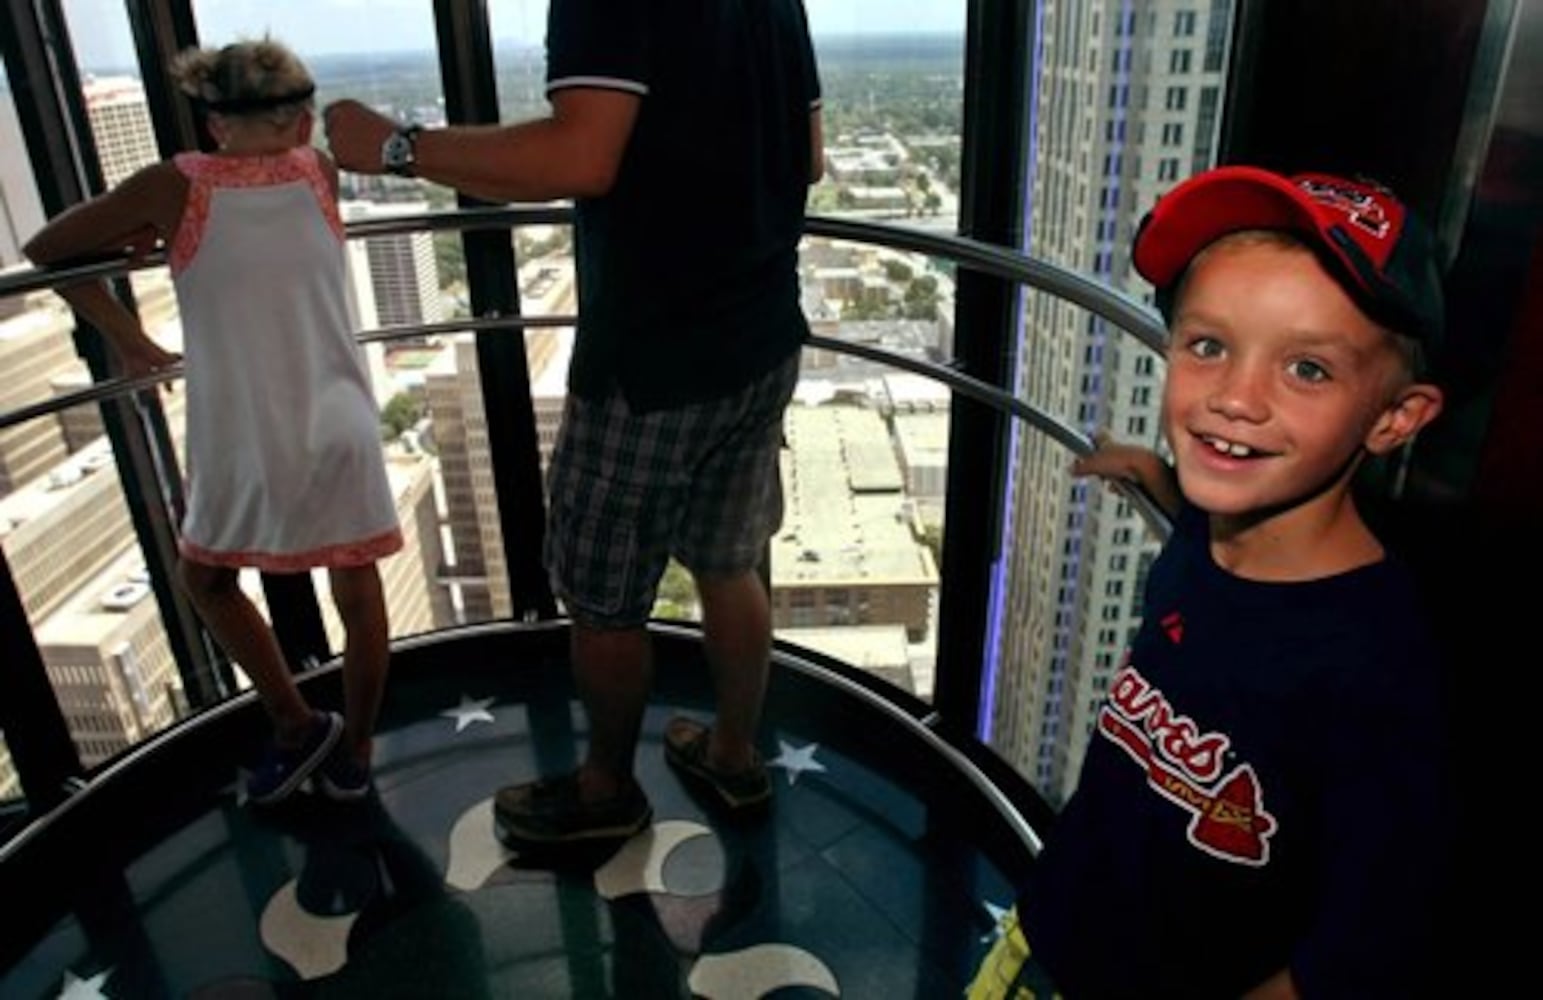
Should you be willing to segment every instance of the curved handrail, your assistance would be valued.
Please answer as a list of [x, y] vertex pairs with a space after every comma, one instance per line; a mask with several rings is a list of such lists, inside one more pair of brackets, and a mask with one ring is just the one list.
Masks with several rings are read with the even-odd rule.
[[[932, 233], [906, 227], [816, 215], [805, 220], [808, 234], [895, 247], [946, 259], [1004, 279], [1016, 281], [1071, 301], [1108, 320], [1154, 351], [1162, 351], [1166, 331], [1156, 312], [1135, 300], [1073, 271], [966, 237]], [[1094, 442], [1083, 432], [1005, 390], [945, 365], [839, 339], [811, 336], [807, 345], [861, 357], [943, 382], [959, 393], [1022, 420], [1079, 456], [1092, 451]], [[465, 208], [348, 222], [349, 238], [431, 231], [505, 229], [519, 225], [572, 223], [571, 206], [548, 205]], [[164, 252], [158, 251], [133, 259], [122, 257], [67, 266], [30, 269], [0, 277], [0, 298], [80, 280], [108, 278], [164, 264]], [[38, 417], [140, 391], [182, 376], [181, 365], [132, 379], [117, 378], [0, 413], [0, 430]], [[356, 337], [363, 344], [439, 334], [574, 326], [577, 317], [557, 314], [542, 316], [490, 316], [363, 330]], [[1115, 484], [1154, 529], [1163, 535], [1170, 520], [1154, 501], [1133, 484]]]
[[[960, 394], [1023, 420], [1079, 456], [1089, 454], [1095, 445], [1086, 434], [1037, 407], [997, 387], [945, 365], [835, 338], [811, 336], [805, 345], [864, 358], [942, 382]], [[0, 413], [0, 430], [40, 417], [146, 390], [183, 377], [183, 365], [178, 365], [136, 378], [118, 377]], [[360, 332], [358, 342], [385, 342], [433, 334], [574, 326], [576, 316], [555, 314], [543, 316], [496, 316], [428, 324], [395, 326]], [[1116, 484], [1160, 534], [1169, 521], [1153, 500], [1133, 485]]]
[[[1085, 308], [1116, 325], [1153, 350], [1163, 350], [1167, 330], [1155, 310], [1132, 298], [1073, 270], [967, 237], [929, 232], [909, 227], [822, 215], [807, 216], [804, 228], [807, 234], [895, 247], [955, 261], [978, 271], [1044, 291]], [[571, 225], [573, 208], [563, 205], [480, 206], [346, 222], [346, 234], [351, 238], [430, 231], [507, 229], [527, 225]], [[122, 258], [63, 267], [33, 268], [0, 277], [0, 298], [55, 286], [69, 280], [111, 277], [134, 270], [165, 265], [164, 252], [157, 251], [132, 261]]]
[[[969, 239], [865, 222], [812, 216], [806, 229], [812, 234], [889, 246], [942, 258], [985, 273], [1047, 291], [1082, 306], [1112, 322], [1150, 348], [1161, 350], [1164, 330], [1153, 312], [1140, 304], [1079, 274]], [[1079, 429], [1003, 389], [945, 364], [825, 336], [810, 336], [806, 345], [862, 358], [941, 382], [957, 393], [1024, 422], [1079, 456], [1091, 452], [1094, 443]], [[351, 237], [423, 231], [498, 229], [527, 224], [560, 224], [571, 220], [571, 210], [562, 206], [459, 210], [353, 222], [347, 228]], [[45, 400], [0, 413], [0, 430], [63, 410], [142, 392], [183, 376], [183, 366], [179, 365], [136, 378], [114, 378]], [[385, 342], [427, 335], [576, 326], [575, 315], [552, 314], [539, 316], [495, 315], [363, 330], [356, 336], [360, 343]], [[136, 259], [116, 258], [0, 275], [0, 297], [81, 280], [115, 277], [164, 264], [164, 253], [156, 252]], [[1133, 485], [1121, 489], [1157, 532], [1164, 533], [1169, 521], [1153, 501]], [[1020, 838], [1037, 849], [1039, 838], [999, 792], [991, 797]], [[991, 792], [990, 782], [976, 776], [971, 779], [982, 791]], [[936, 749], [951, 749], [940, 737]], [[953, 750], [956, 766], [963, 756]]]
[[969, 265], [972, 269], [1041, 290], [1078, 305], [1116, 325], [1156, 352], [1165, 350], [1167, 330], [1156, 310], [1083, 274], [1003, 247], [960, 236], [934, 233], [907, 227], [817, 215], [807, 218], [805, 230], [810, 234], [897, 247]]

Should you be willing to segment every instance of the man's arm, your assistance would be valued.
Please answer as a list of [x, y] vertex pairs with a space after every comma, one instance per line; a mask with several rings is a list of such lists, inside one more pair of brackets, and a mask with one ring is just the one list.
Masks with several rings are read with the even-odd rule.
[[[570, 86], [551, 93], [551, 116], [508, 126], [458, 126], [423, 130], [417, 137], [415, 175], [489, 202], [544, 201], [568, 197], [591, 197], [606, 194], [614, 182], [637, 117], [641, 97], [620, 90]], [[328, 106], [324, 114], [326, 132], [333, 156], [342, 168], [364, 174], [382, 174], [381, 147], [397, 124], [356, 101], [340, 101]]]

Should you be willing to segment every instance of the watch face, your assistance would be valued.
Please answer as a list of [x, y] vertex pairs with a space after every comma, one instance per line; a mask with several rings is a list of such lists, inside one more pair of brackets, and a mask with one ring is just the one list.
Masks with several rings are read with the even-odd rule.
[[388, 171], [395, 173], [405, 173], [414, 163], [414, 150], [412, 140], [402, 131], [394, 131], [385, 141], [382, 147], [382, 166]]

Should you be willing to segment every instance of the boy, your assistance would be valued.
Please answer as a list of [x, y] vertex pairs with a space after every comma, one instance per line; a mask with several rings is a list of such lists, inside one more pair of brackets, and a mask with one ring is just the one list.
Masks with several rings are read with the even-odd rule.
[[1429, 232], [1384, 188], [1321, 174], [1288, 178], [1250, 167], [1223, 167], [1195, 176], [1161, 198], [1136, 235], [1133, 264], [1153, 284], [1171, 331], [1162, 426], [1175, 460], [1172, 469], [1146, 449], [1105, 443], [1074, 466], [1075, 473], [1140, 482], [1175, 519], [1174, 533], [1150, 572], [1141, 628], [1098, 716], [1079, 782], [971, 995], [1208, 997], [1409, 996], [1428, 988], [1432, 916], [1444, 849], [1445, 803], [1437, 670], [1420, 626], [1413, 583], [1362, 520], [1351, 482], [1363, 458], [1394, 453], [1441, 411], [1441, 390], [1418, 380], [1423, 353], [1440, 337], [1443, 310], [1435, 251]]

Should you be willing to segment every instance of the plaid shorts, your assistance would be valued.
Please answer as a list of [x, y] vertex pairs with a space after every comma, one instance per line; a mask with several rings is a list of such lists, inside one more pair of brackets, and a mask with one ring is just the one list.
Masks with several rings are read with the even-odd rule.
[[544, 557], [554, 590], [574, 620], [591, 626], [618, 628], [639, 625], [650, 616], [659, 581], [672, 555], [693, 573], [736, 573], [756, 568], [784, 513], [778, 455], [783, 441], [783, 413], [797, 384], [799, 356], [796, 352], [774, 370], [731, 396], [668, 410], [633, 414], [617, 390], [603, 400], [584, 400], [570, 393], [548, 475], [549, 512]]

